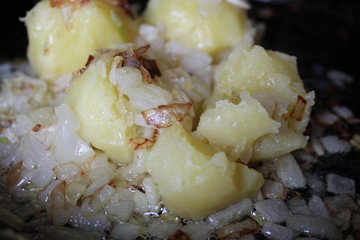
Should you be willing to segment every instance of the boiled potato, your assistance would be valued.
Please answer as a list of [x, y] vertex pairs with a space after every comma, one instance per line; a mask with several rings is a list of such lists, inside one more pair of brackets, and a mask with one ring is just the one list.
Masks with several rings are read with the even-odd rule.
[[127, 101], [110, 82], [109, 76], [114, 54], [110, 53], [106, 55], [97, 55], [90, 65], [87, 66], [86, 70], [75, 79], [64, 101], [76, 114], [80, 123], [80, 129], [78, 133], [84, 140], [90, 142], [94, 147], [104, 151], [111, 159], [120, 163], [124, 163], [129, 162], [132, 158], [132, 154], [133, 150], [128, 147], [131, 137], [135, 135], [136, 128], [127, 122]]
[[230, 98], [233, 92], [238, 92], [247, 91], [251, 94], [261, 91], [268, 91], [274, 93], [289, 102], [295, 102], [298, 95], [304, 96], [306, 94], [301, 80], [298, 73], [295, 58], [283, 53], [266, 50], [260, 46], [253, 45], [251, 39], [244, 39], [233, 51], [227, 59], [216, 68], [215, 73], [215, 85], [213, 97], [211, 103], [215, 103], [219, 99], [226, 98]]
[[161, 25], [165, 27], [166, 37], [169, 39], [175, 40], [184, 45], [191, 48], [200, 50], [210, 54], [215, 54], [222, 50], [230, 48], [243, 37], [246, 31], [246, 18], [245, 11], [240, 8], [223, 1], [173, 0], [150, 0], [145, 13], [145, 22], [154, 25]]
[[175, 214], [187, 218], [200, 219], [211, 213], [252, 195], [260, 188], [264, 181], [262, 175], [242, 164], [229, 161], [223, 152], [215, 153], [210, 146], [193, 137], [182, 128], [180, 124], [176, 123], [169, 128], [161, 132], [158, 139], [149, 153], [148, 163], [148, 169], [158, 187], [166, 207]]
[[41, 79], [51, 80], [60, 76], [71, 73], [84, 65], [89, 54], [94, 54], [96, 49], [108, 47], [113, 47], [120, 43], [124, 43], [133, 40], [136, 32], [137, 23], [124, 13], [119, 7], [102, 0], [78, 1], [57, 1], [57, 6], [51, 6], [51, 1], [47, 0], [43, 0], [38, 3], [27, 15], [25, 19], [28, 35], [29, 42], [27, 55], [31, 64]]
[[[212, 143], [218, 146], [228, 146], [231, 140], [239, 145], [233, 145], [227, 153], [235, 157], [239, 156], [241, 161], [260, 161], [267, 160], [306, 146], [307, 138], [303, 134], [310, 118], [311, 107], [314, 103], [314, 92], [306, 93], [304, 87], [297, 70], [296, 59], [283, 53], [266, 50], [259, 46], [253, 45], [251, 38], [244, 38], [236, 47], [226, 60], [219, 64], [215, 70], [215, 85], [213, 95], [206, 101], [204, 115], [200, 121], [198, 131]], [[219, 111], [218, 103], [224, 101], [242, 101], [242, 95], [244, 91], [248, 92], [257, 104], [252, 106], [263, 106], [257, 109], [256, 114], [249, 114], [249, 119], [244, 112], [240, 116], [236, 117], [227, 110]], [[240, 119], [245, 120], [247, 124], [242, 123], [242, 127], [237, 127], [237, 131], [231, 124], [240, 123]], [[276, 128], [270, 124], [274, 119], [278, 124]], [[220, 130], [218, 134], [215, 134], [217, 125]], [[245, 148], [240, 147], [244, 142], [244, 138], [246, 143]], [[234, 131], [226, 131], [227, 127]], [[245, 155], [239, 154], [242, 150]], [[278, 132], [273, 131], [278, 128]], [[204, 116], [212, 116], [207, 118]]]
[[236, 147], [239, 154], [250, 147], [256, 139], [270, 133], [277, 133], [281, 123], [272, 120], [262, 105], [256, 100], [251, 97], [249, 93], [244, 92], [240, 94], [241, 100], [239, 104], [235, 105], [227, 100], [221, 100], [217, 102], [215, 108], [210, 108], [201, 115], [199, 124], [197, 130], [198, 132], [207, 138], [212, 145], [222, 146], [223, 150], [229, 147], [235, 148]]

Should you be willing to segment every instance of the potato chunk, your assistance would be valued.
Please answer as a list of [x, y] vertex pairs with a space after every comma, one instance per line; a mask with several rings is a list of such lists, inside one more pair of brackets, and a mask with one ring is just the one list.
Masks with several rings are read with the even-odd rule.
[[132, 156], [132, 151], [128, 146], [130, 139], [134, 134], [136, 128], [128, 123], [126, 115], [126, 100], [110, 82], [109, 77], [111, 64], [113, 59], [112, 54], [106, 55], [98, 55], [86, 69], [73, 83], [65, 99], [65, 103], [76, 113], [80, 123], [80, 129], [78, 133], [84, 140], [89, 142], [95, 147], [105, 152], [111, 159], [120, 163], [124, 163], [130, 161]]
[[261, 174], [253, 170], [242, 164], [229, 161], [223, 152], [215, 153], [209, 146], [194, 138], [182, 128], [180, 124], [173, 124], [172, 126], [161, 133], [157, 141], [149, 153], [148, 166], [149, 171], [158, 187], [161, 195], [167, 208], [174, 213], [182, 217], [189, 217], [195, 219], [199, 219], [204, 217], [211, 213], [252, 195], [260, 188], [264, 181]]
[[216, 107], [206, 110], [201, 116], [197, 131], [208, 139], [211, 144], [214, 145], [221, 146], [224, 150], [229, 147], [236, 148], [236, 152], [239, 154], [251, 147], [254, 141], [260, 137], [270, 133], [277, 133], [280, 126], [280, 123], [271, 119], [262, 105], [256, 100], [251, 97], [246, 91], [240, 94], [241, 99], [240, 103], [236, 105], [226, 100], [221, 100], [216, 103]]
[[303, 96], [306, 94], [301, 80], [298, 73], [295, 58], [283, 53], [266, 50], [260, 46], [252, 46], [252, 41], [248, 39], [244, 39], [234, 50], [230, 55], [229, 58], [219, 65], [215, 71], [215, 86], [214, 90], [213, 103], [225, 97], [229, 98], [234, 92], [248, 91], [251, 95], [259, 91], [267, 91], [272, 92], [290, 102], [295, 102], [299, 94]]
[[29, 42], [28, 51], [28, 58], [31, 64], [40, 78], [50, 80], [66, 74], [71, 73], [84, 65], [89, 54], [93, 54], [96, 49], [108, 47], [113, 47], [120, 43], [124, 43], [133, 40], [136, 32], [136, 22], [124, 13], [119, 7], [101, 0], [79, 1], [58, 1], [59, 5], [51, 6], [51, 1], [45, 0], [39, 2], [26, 16], [25, 21], [27, 28]]
[[246, 31], [246, 16], [244, 10], [240, 8], [230, 4], [225, 1], [207, 1], [189, 0], [185, 1], [181, 0], [151, 0], [148, 5], [145, 14], [145, 22], [154, 25], [164, 25], [166, 32], [167, 39], [175, 40], [184, 45], [191, 48], [200, 50], [210, 54], [215, 54], [219, 51], [232, 47], [238, 41], [243, 37]]

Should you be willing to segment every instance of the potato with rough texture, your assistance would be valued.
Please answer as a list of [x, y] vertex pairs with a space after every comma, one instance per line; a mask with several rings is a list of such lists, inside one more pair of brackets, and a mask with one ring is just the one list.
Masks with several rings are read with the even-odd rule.
[[[215, 104], [217, 109], [218, 102], [227, 99], [230, 101], [238, 101], [242, 99], [241, 94], [246, 91], [263, 106], [262, 111], [267, 117], [259, 118], [252, 116], [253, 121], [249, 118], [247, 127], [243, 126], [244, 129], [238, 128], [244, 133], [238, 136], [250, 136], [257, 131], [246, 132], [245, 129], [262, 128], [268, 123], [270, 118], [280, 123], [277, 128], [279, 133], [269, 131], [262, 136], [258, 134], [249, 144], [252, 148], [250, 153], [245, 151], [246, 155], [243, 160], [239, 155], [241, 161], [247, 162], [248, 160], [253, 161], [267, 160], [303, 147], [305, 146], [307, 139], [303, 134], [310, 118], [311, 107], [314, 103], [314, 92], [306, 93], [303, 83], [298, 74], [295, 58], [284, 53], [269, 51], [259, 46], [253, 45], [251, 38], [245, 38], [236, 47], [226, 60], [219, 64], [215, 70], [215, 82], [214, 91], [211, 97], [205, 102], [205, 115], [215, 107]], [[200, 120], [199, 128], [199, 132], [208, 139], [210, 143], [216, 141], [217, 146], [227, 145], [229, 139], [221, 138], [220, 134], [215, 137], [210, 135], [212, 126], [204, 128], [205, 120], [203, 116], [203, 124]], [[218, 120], [216, 126], [228, 127], [230, 117], [223, 117], [221, 122]], [[234, 146], [228, 153], [234, 154], [240, 150]], [[242, 140], [238, 139], [239, 145]]]
[[145, 22], [154, 25], [161, 25], [165, 27], [165, 34], [168, 39], [175, 40], [184, 45], [191, 48], [200, 50], [213, 55], [222, 50], [229, 49], [244, 36], [247, 30], [246, 15], [244, 10], [225, 1], [210, 1], [189, 0], [185, 1], [181, 0], [150, 0], [145, 13]]
[[64, 101], [76, 114], [80, 123], [80, 129], [77, 134], [85, 140], [89, 142], [95, 147], [105, 152], [111, 159], [120, 163], [124, 163], [131, 160], [133, 150], [128, 147], [131, 137], [135, 135], [136, 127], [127, 121], [127, 117], [128, 105], [127, 101], [110, 82], [109, 77], [113, 60], [113, 54], [109, 54], [97, 55], [85, 69], [80, 73], [78, 77], [74, 79], [70, 89]]
[[187, 218], [200, 219], [215, 211], [223, 208], [240, 200], [253, 195], [260, 188], [264, 181], [262, 175], [256, 171], [249, 168], [245, 165], [228, 160], [226, 156], [223, 152], [214, 152], [210, 146], [193, 137], [182, 128], [180, 124], [176, 123], [169, 128], [162, 131], [158, 139], [149, 153], [147, 163], [149, 171], [157, 185], [166, 207], [175, 214]]
[[234, 91], [239, 93], [243, 91], [247, 91], [251, 94], [261, 91], [268, 91], [274, 93], [289, 102], [295, 102], [298, 95], [304, 96], [306, 93], [303, 86], [303, 83], [299, 76], [296, 64], [296, 58], [283, 53], [266, 50], [262, 47], [257, 45], [253, 45], [253, 41], [247, 38], [242, 41], [233, 51], [228, 58], [217, 67], [215, 71], [215, 82], [214, 93], [212, 99], [212, 103], [224, 98], [231, 98]]
[[237, 105], [232, 103], [227, 100], [220, 100], [216, 103], [216, 107], [208, 109], [201, 115], [199, 124], [197, 130], [201, 135], [205, 136], [212, 145], [219, 146], [224, 151], [230, 147], [231, 149], [235, 148], [237, 157], [241, 156], [241, 153], [248, 150], [252, 145], [255, 140], [267, 134], [274, 133], [278, 133], [278, 128], [280, 127], [280, 123], [271, 119], [263, 106], [247, 92], [243, 92], [240, 94], [241, 100]]
[[55, 1], [45, 0], [39, 2], [32, 10], [28, 12], [25, 18], [29, 42], [27, 55], [29, 60], [39, 77], [47, 80], [51, 80], [60, 76], [71, 73], [84, 65], [89, 54], [94, 54], [96, 49], [108, 47], [113, 47], [120, 43], [124, 43], [133, 40], [136, 33], [137, 26], [137, 22], [125, 13], [124, 10], [108, 1], [96, 0], [91, 0], [83, 1], [77, 0], [73, 1], [61, 0]]

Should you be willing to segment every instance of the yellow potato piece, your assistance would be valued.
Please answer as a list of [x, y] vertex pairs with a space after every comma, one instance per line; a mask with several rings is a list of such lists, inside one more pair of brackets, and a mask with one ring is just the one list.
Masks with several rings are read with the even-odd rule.
[[77, 134], [85, 140], [89, 142], [95, 147], [105, 152], [111, 159], [120, 163], [124, 163], [129, 162], [132, 158], [132, 151], [128, 146], [131, 136], [135, 136], [135, 126], [128, 126], [125, 114], [120, 111], [120, 109], [126, 109], [125, 100], [115, 87], [111, 85], [109, 78], [109, 74], [112, 61], [112, 54], [109, 55], [102, 55], [100, 59], [95, 59], [79, 77], [75, 79], [65, 99], [65, 103], [76, 113], [80, 123], [80, 129]]
[[161, 25], [165, 27], [166, 33], [166, 38], [175, 40], [184, 45], [191, 48], [200, 50], [210, 54], [215, 54], [219, 51], [232, 47], [238, 41], [243, 37], [246, 31], [246, 15], [244, 10], [230, 4], [225, 1], [212, 1], [201, 3], [197, 0], [150, 0], [145, 13], [145, 22], [154, 25]]
[[228, 59], [218, 66], [215, 71], [215, 85], [214, 92], [211, 103], [215, 103], [218, 99], [229, 98], [235, 92], [247, 91], [251, 94], [261, 91], [268, 91], [274, 93], [290, 102], [296, 102], [298, 95], [304, 96], [306, 93], [304, 89], [302, 81], [299, 76], [295, 57], [290, 56], [283, 53], [266, 50], [260, 46], [252, 46], [252, 41], [246, 39], [233, 50]]
[[63, 6], [51, 7], [49, 0], [45, 0], [39, 2], [27, 15], [25, 19], [28, 35], [29, 43], [27, 56], [31, 64], [40, 78], [50, 80], [77, 70], [84, 65], [89, 54], [94, 54], [96, 49], [108, 47], [113, 47], [120, 43], [124, 43], [133, 40], [136, 32], [137, 23], [128, 16], [120, 9], [104, 1], [96, 0], [92, 0], [76, 8], [70, 9], [77, 3], [67, 3]]
[[270, 133], [277, 133], [280, 126], [280, 123], [271, 119], [262, 105], [256, 100], [251, 97], [246, 91], [240, 94], [241, 100], [239, 104], [235, 105], [227, 100], [221, 100], [216, 103], [216, 107], [208, 109], [201, 115], [199, 124], [197, 130], [200, 134], [204, 136], [209, 140], [210, 144], [219, 146], [225, 149], [228, 147], [236, 147], [238, 152], [240, 153], [250, 147], [256, 139]]
[[194, 138], [182, 128], [180, 124], [174, 124], [169, 128], [162, 132], [151, 150], [149, 154], [148, 165], [149, 172], [157, 185], [166, 207], [176, 215], [187, 218], [200, 219], [216, 211], [247, 197], [252, 196], [260, 188], [264, 181], [262, 175], [242, 164], [229, 161], [223, 152], [216, 153], [207, 145]]

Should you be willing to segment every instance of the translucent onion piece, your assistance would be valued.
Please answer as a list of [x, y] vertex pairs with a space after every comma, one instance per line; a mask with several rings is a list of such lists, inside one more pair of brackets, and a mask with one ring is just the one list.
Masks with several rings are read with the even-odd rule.
[[224, 209], [224, 210], [219, 211], [210, 215], [207, 220], [209, 224], [217, 228], [219, 228], [227, 224], [236, 220], [240, 220], [250, 212], [252, 205], [252, 201], [249, 199], [245, 199], [241, 201]]
[[297, 188], [301, 188], [305, 187], [306, 181], [306, 180], [299, 166], [294, 158], [291, 154], [287, 154], [283, 156], [278, 158], [274, 161], [274, 163], [276, 168], [276, 172], [280, 179], [283, 184], [287, 187], [292, 189]]
[[327, 186], [327, 191], [336, 194], [346, 194], [355, 195], [355, 181], [352, 179], [340, 176], [339, 175], [330, 173], [331, 174], [327, 174], [326, 178]]
[[292, 215], [287, 219], [286, 224], [287, 227], [295, 230], [295, 232], [308, 235], [327, 239], [336, 240], [341, 239], [342, 235], [340, 230], [331, 222], [321, 217], [308, 216], [304, 215]]
[[276, 198], [285, 199], [285, 191], [284, 187], [282, 183], [269, 180], [266, 180], [263, 185], [262, 188], [262, 193], [263, 193], [265, 198]]
[[152, 236], [161, 239], [166, 239], [175, 232], [181, 228], [182, 224], [180, 223], [176, 223], [172, 221], [164, 221], [159, 219], [155, 219], [151, 221], [148, 227], [148, 231], [151, 235]]
[[314, 215], [326, 218], [326, 219], [330, 219], [330, 215], [328, 210], [325, 204], [321, 198], [317, 195], [313, 195], [309, 200], [308, 205], [309, 207], [312, 211]]
[[310, 209], [307, 205], [305, 200], [303, 198], [299, 197], [294, 197], [288, 203], [292, 214], [303, 215], [312, 215], [312, 211]]
[[132, 240], [134, 239], [141, 234], [141, 226], [137, 224], [127, 223], [120, 223], [116, 224], [112, 231], [110, 236], [112, 239], [127, 240]]
[[256, 202], [254, 205], [257, 212], [267, 221], [275, 223], [280, 223], [285, 222], [288, 217], [290, 217], [290, 212], [288, 208], [288, 207], [283, 200], [279, 199], [267, 199], [269, 200], [264, 200]]
[[292, 240], [295, 238], [295, 234], [294, 230], [280, 225], [268, 222], [265, 222], [261, 231], [263, 235], [270, 239], [277, 240]]
[[85, 231], [68, 227], [56, 226], [41, 226], [37, 228], [36, 227], [36, 232], [39, 232], [46, 239], [61, 240], [65, 239], [80, 240], [95, 240], [104, 238], [103, 233], [91, 230]]
[[326, 136], [319, 139], [328, 153], [339, 153], [346, 152], [350, 151], [351, 147], [351, 144], [344, 140], [338, 138], [340, 137], [334, 135], [332, 136]]
[[166, 128], [172, 125], [175, 121], [181, 122], [184, 118], [187, 114], [188, 115], [192, 105], [189, 101], [188, 103], [176, 103], [168, 105], [161, 105], [157, 108], [155, 108], [141, 112], [147, 124], [159, 128]]
[[119, 220], [123, 222], [127, 222], [133, 214], [134, 204], [132, 201], [118, 201], [120, 202], [109, 203], [105, 208], [106, 213], [114, 216]]
[[181, 230], [187, 234], [190, 238], [191, 239], [208, 239], [208, 238], [214, 229], [214, 227], [205, 222], [190, 222], [190, 223], [184, 226], [183, 226]]

